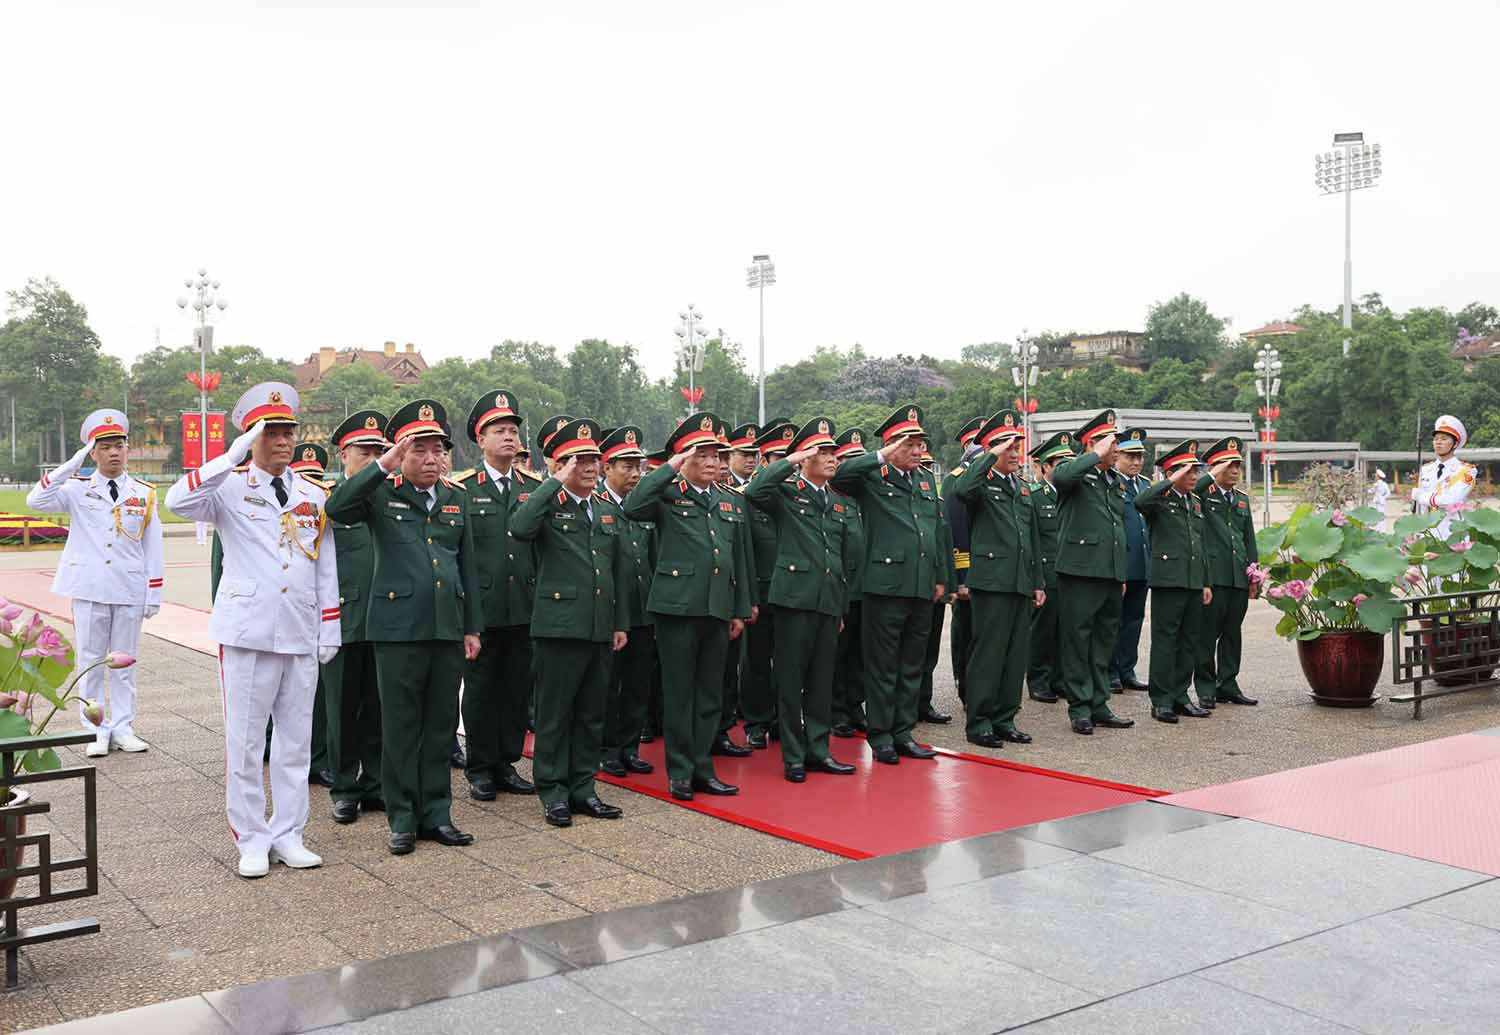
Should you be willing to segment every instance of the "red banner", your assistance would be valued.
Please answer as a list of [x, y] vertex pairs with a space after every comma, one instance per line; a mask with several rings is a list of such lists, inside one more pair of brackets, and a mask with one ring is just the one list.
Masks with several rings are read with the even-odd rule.
[[184, 470], [198, 469], [206, 462], [223, 454], [225, 446], [225, 416], [223, 412], [208, 412], [207, 452], [205, 457], [200, 413], [182, 413], [182, 466]]

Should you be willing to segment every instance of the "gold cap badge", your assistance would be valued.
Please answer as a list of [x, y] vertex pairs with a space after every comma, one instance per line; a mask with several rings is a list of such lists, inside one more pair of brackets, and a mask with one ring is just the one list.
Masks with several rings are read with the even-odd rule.
[[315, 450], [311, 446], [302, 451], [302, 459], [305, 461], [316, 461], [317, 457]]
[[378, 430], [379, 426], [377, 418], [373, 416], [368, 416], [365, 420], [364, 425], [365, 429]]
[[860, 432], [857, 430], [851, 433], [850, 441], [854, 444], [858, 444], [862, 441]]
[[586, 424], [581, 426], [578, 433], [580, 440], [591, 440], [592, 436], [591, 428]]
[[624, 439], [626, 444], [634, 445], [637, 441], [637, 437], [635, 432], [633, 429], [629, 429], [625, 432]]
[[713, 433], [714, 425], [712, 417], [705, 416], [700, 423], [700, 430]]
[[1003, 418], [1003, 425], [1006, 427], [1014, 427], [1014, 417], [1008, 412]]
[[819, 421], [818, 428], [819, 433], [826, 434], [829, 432], [829, 426], [827, 421]]
[[282, 403], [283, 399], [282, 393], [278, 390], [273, 390], [269, 392], [268, 401], [273, 404], [278, 404]]
[[908, 410], [907, 418], [910, 422], [919, 422], [919, 414], [917, 408], [912, 408]]
[[430, 421], [434, 419], [434, 412], [433, 407], [427, 404], [423, 404], [419, 409], [419, 419], [426, 421]]

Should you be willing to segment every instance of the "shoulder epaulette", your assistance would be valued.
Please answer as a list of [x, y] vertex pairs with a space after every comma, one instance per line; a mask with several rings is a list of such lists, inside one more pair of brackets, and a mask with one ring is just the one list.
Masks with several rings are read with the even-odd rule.
[[241, 465], [237, 466], [232, 469], [234, 473], [243, 473], [249, 470], [250, 466], [249, 462]]
[[950, 471], [950, 475], [955, 477], [960, 476], [965, 472], [965, 466], [961, 464]]
[[744, 489], [738, 486], [726, 483], [719, 485], [720, 488], [742, 496], [744, 495]]
[[472, 468], [450, 475], [451, 482], [456, 483], [460, 483], [476, 474], [478, 468]]
[[304, 480], [322, 489], [326, 492], [331, 492], [334, 486], [333, 482], [319, 478], [308, 472], [303, 471], [298, 473]]
[[75, 474], [70, 480], [88, 481], [90, 480], [89, 476]]
[[449, 488], [455, 488], [457, 487], [453, 481], [447, 476], [440, 476], [439, 481], [445, 486]]

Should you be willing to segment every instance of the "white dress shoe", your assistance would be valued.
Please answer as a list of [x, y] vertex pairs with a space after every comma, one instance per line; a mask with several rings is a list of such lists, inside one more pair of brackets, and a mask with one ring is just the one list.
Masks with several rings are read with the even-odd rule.
[[148, 750], [149, 745], [145, 742], [132, 734], [116, 735], [112, 738], [113, 746], [119, 750], [131, 753], [144, 752]]
[[321, 857], [309, 850], [301, 844], [288, 844], [277, 847], [271, 847], [270, 856], [271, 861], [280, 862], [291, 868], [315, 868], [321, 866], [323, 861]]
[[110, 748], [108, 739], [98, 739], [87, 746], [85, 753], [87, 757], [95, 758], [104, 757], [108, 755]]
[[249, 879], [263, 877], [269, 873], [269, 863], [267, 853], [247, 852], [241, 854], [238, 866], [238, 872], [241, 877]]

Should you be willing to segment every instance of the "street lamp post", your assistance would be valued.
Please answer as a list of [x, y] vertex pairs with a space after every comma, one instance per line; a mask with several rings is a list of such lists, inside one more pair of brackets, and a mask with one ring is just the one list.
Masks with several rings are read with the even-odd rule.
[[1257, 390], [1263, 401], [1262, 409], [1264, 442], [1262, 450], [1263, 470], [1263, 525], [1269, 525], [1271, 520], [1271, 451], [1269, 447], [1273, 439], [1273, 424], [1279, 412], [1275, 404], [1281, 385], [1280, 375], [1282, 368], [1278, 350], [1263, 345], [1257, 354], [1254, 367]]
[[[1352, 328], [1352, 229], [1352, 191], [1374, 187], [1381, 174], [1381, 144], [1364, 144], [1362, 132], [1335, 134], [1333, 144], [1335, 149], [1315, 156], [1315, 185], [1327, 196], [1342, 194], [1345, 202], [1345, 240], [1343, 326], [1348, 333]], [[1347, 356], [1350, 346], [1350, 336], [1346, 333], [1343, 343], [1343, 353]]]
[[[702, 345], [706, 342], [706, 333], [702, 328], [705, 315], [692, 304], [685, 311], [679, 312], [679, 318], [682, 322], [674, 331], [680, 341], [686, 357], [690, 381], [689, 388], [690, 396], [696, 395], [695, 374], [703, 369]], [[694, 404], [690, 398], [688, 412], [692, 412]]]
[[747, 268], [747, 286], [758, 291], [759, 301], [758, 379], [759, 383], [759, 409], [758, 418], [760, 426], [765, 424], [765, 341], [764, 332], [764, 288], [775, 284], [775, 268], [768, 254], [761, 254], [752, 256], [752, 265]]
[[200, 463], [206, 459], [208, 430], [206, 402], [206, 357], [212, 342], [212, 329], [208, 319], [216, 308], [221, 315], [228, 305], [228, 300], [219, 292], [220, 284], [219, 280], [211, 280], [206, 269], [200, 266], [196, 277], [185, 278], [184, 285], [193, 293], [188, 296], [179, 296], [176, 301], [177, 306], [184, 311], [192, 309], [197, 321], [194, 331], [195, 344], [200, 351], [200, 423], [199, 427], [200, 445]]
[[1039, 357], [1040, 349], [1035, 343], [1027, 343], [1024, 329], [1022, 335], [1009, 347], [1013, 357], [1011, 371], [1012, 381], [1021, 393], [1023, 428], [1028, 451], [1031, 447], [1030, 437], [1030, 389], [1035, 386], [1038, 378], [1037, 362]]

